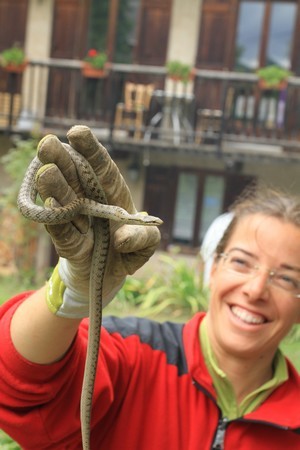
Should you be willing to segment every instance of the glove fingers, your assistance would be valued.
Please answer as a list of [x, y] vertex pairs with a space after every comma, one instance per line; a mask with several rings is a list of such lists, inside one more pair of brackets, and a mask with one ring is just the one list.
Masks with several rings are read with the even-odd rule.
[[87, 159], [97, 176], [105, 192], [109, 204], [121, 206], [130, 213], [135, 213], [136, 211], [130, 192], [118, 168], [109, 155], [106, 149], [102, 146], [88, 127], [80, 125], [78, 125], [71, 128], [67, 134], [67, 137], [72, 147], [80, 153]]
[[[55, 206], [66, 205], [77, 198], [76, 194], [68, 184], [58, 167], [54, 164], [46, 164], [39, 169], [36, 176], [37, 189], [43, 202], [45, 202], [47, 198], [52, 197], [59, 203]], [[72, 224], [68, 227], [65, 225], [52, 225], [47, 227], [47, 229], [52, 236], [56, 229], [60, 232], [64, 227], [68, 229], [74, 225], [81, 233], [87, 233], [89, 226], [89, 218], [82, 215], [79, 215], [72, 220]]]
[[126, 273], [131, 275], [149, 260], [149, 259], [154, 253], [160, 241], [160, 233], [157, 227], [151, 227], [128, 225], [124, 225], [115, 232], [113, 240], [115, 250], [121, 254], [123, 263]]
[[[69, 223], [60, 225], [45, 225], [46, 229], [50, 235], [57, 252], [60, 256], [74, 262], [72, 263], [80, 262], [80, 266], [77, 275], [84, 275], [84, 277], [90, 276], [84, 272], [83, 267], [89, 267], [90, 263], [90, 251], [93, 245], [93, 234], [90, 228], [87, 233], [83, 234], [70, 222]], [[46, 200], [46, 205], [50, 207], [56, 207], [61, 206], [54, 198]]]
[[157, 227], [153, 226], [149, 227], [141, 225], [124, 225], [119, 228], [115, 231], [113, 239], [113, 243], [115, 250], [121, 253], [130, 253], [146, 249], [153, 246], [157, 247], [160, 241], [160, 233]]
[[38, 157], [43, 164], [53, 163], [58, 166], [60, 170], [67, 182], [72, 188], [76, 195], [80, 197], [84, 197], [84, 193], [79, 180], [75, 166], [67, 150], [68, 144], [63, 144], [56, 136], [52, 135], [47, 135], [39, 143], [37, 151]]
[[147, 247], [149, 248], [142, 251], [136, 252], [137, 253], [124, 254], [122, 259], [124, 268], [125, 268], [127, 274], [132, 275], [146, 263], [154, 253], [156, 249], [156, 245], [151, 247]]

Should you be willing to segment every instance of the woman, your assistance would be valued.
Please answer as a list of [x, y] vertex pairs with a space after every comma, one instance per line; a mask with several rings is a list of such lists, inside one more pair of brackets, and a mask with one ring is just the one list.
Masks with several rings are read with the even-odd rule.
[[[300, 200], [271, 190], [251, 193], [233, 207], [234, 218], [218, 246], [210, 278], [211, 297], [207, 314], [199, 313], [186, 324], [158, 323], [144, 319], [132, 318], [127, 319], [105, 318], [101, 335], [101, 350], [94, 396], [91, 435], [91, 449], [138, 450], [158, 449], [187, 450], [231, 449], [253, 450], [300, 448], [300, 376], [278, 348], [280, 341], [300, 319]], [[3, 305], [0, 318], [1, 345], [0, 354], [0, 426], [15, 438], [26, 449], [81, 449], [79, 407], [87, 339], [88, 320], [80, 318], [78, 305], [71, 298], [79, 284], [81, 294], [74, 297], [84, 304], [83, 278], [70, 277], [70, 268], [87, 273], [89, 245], [83, 239], [78, 241], [85, 249], [85, 257], [77, 259], [73, 253], [74, 243], [68, 245], [67, 238], [75, 232], [68, 224], [48, 229], [59, 252], [68, 255], [69, 268], [64, 272], [59, 268], [53, 280], [47, 286], [32, 294], [22, 294]], [[90, 155], [101, 151], [98, 144], [87, 129], [81, 126], [68, 135], [72, 146], [83, 153], [91, 162], [106, 191], [110, 196], [109, 184]], [[39, 186], [42, 198], [54, 193], [52, 179], [45, 168]], [[64, 147], [47, 138], [42, 145], [49, 155], [57, 144], [56, 156], [64, 152]], [[106, 284], [116, 289], [111, 277], [114, 270], [106, 270]], [[66, 166], [53, 157], [67, 181]], [[64, 189], [57, 189], [56, 194], [58, 202], [63, 203]], [[66, 285], [67, 295], [61, 294], [56, 286]], [[110, 259], [111, 268], [118, 264], [118, 256]]]

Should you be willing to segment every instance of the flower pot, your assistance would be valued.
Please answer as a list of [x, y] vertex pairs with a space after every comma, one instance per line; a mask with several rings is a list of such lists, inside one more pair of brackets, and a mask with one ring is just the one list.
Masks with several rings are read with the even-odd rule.
[[92, 66], [91, 64], [84, 62], [82, 65], [81, 69], [82, 75], [86, 78], [103, 78], [107, 76], [107, 70], [105, 66], [103, 69], [98, 69]]
[[287, 80], [283, 80], [281, 81], [277, 84], [270, 84], [263, 79], [259, 79], [258, 81], [258, 85], [261, 90], [276, 90], [280, 91], [286, 89], [288, 82]]
[[193, 68], [188, 75], [189, 76], [181, 76], [177, 74], [168, 73], [168, 77], [175, 82], [180, 82], [185, 83], [183, 84], [190, 82], [188, 81], [193, 81], [195, 77], [195, 71]]
[[26, 68], [28, 63], [29, 62], [25, 61], [21, 64], [18, 64], [18, 65], [10, 63], [5, 66], [3, 66], [3, 68], [6, 72], [13, 73], [22, 73]]

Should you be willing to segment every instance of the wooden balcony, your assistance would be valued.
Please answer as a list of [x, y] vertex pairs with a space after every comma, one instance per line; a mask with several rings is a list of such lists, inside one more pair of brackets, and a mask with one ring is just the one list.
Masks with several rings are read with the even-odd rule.
[[[180, 82], [167, 79], [165, 67], [112, 64], [104, 78], [87, 78], [81, 73], [81, 61], [48, 59], [41, 61], [31, 60], [23, 74], [6, 73], [0, 68], [0, 133], [28, 135], [33, 129], [41, 134], [54, 133], [63, 137], [72, 125], [81, 123], [90, 126], [101, 141], [112, 149], [134, 152], [140, 149], [174, 152], [195, 152], [219, 157], [262, 158], [300, 160], [300, 78], [291, 77], [285, 90], [260, 90], [256, 75], [222, 71], [197, 70], [194, 79], [185, 86]], [[124, 90], [127, 81], [140, 84], [152, 83], [154, 87], [149, 108], [145, 110], [138, 134], [136, 122], [125, 122], [116, 128], [115, 117], [117, 105], [124, 101]]]

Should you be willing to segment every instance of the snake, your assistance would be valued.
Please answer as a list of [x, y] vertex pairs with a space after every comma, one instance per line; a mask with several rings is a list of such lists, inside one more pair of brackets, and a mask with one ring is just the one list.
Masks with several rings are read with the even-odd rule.
[[41, 206], [37, 204], [38, 189], [36, 183], [37, 172], [43, 165], [37, 156], [32, 160], [27, 169], [18, 194], [17, 205], [22, 215], [33, 221], [47, 225], [63, 224], [71, 221], [80, 214], [91, 217], [93, 221], [94, 242], [90, 273], [89, 306], [89, 324], [87, 349], [82, 386], [80, 404], [81, 437], [83, 450], [90, 450], [90, 442], [92, 411], [92, 402], [99, 355], [102, 320], [102, 293], [104, 276], [110, 242], [110, 232], [109, 221], [111, 220], [126, 224], [153, 226], [161, 225], [162, 220], [157, 217], [138, 212], [131, 214], [119, 206], [108, 204], [105, 193], [94, 171], [87, 160], [83, 156], [70, 146], [65, 146], [75, 165], [78, 176], [84, 191], [85, 198], [77, 198], [65, 206], [51, 207]]

